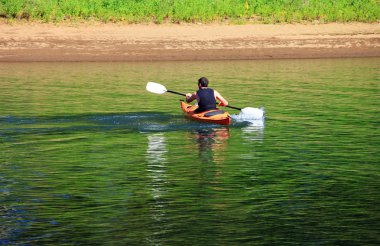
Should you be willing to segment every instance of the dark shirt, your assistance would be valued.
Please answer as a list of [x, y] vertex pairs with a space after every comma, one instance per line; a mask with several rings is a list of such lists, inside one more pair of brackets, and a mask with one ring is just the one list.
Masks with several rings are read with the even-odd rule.
[[210, 88], [203, 88], [205, 89], [200, 89], [197, 91], [197, 95], [199, 99], [198, 104], [198, 109], [195, 111], [198, 113], [209, 110], [216, 109], [216, 102], [214, 94], [214, 90]]

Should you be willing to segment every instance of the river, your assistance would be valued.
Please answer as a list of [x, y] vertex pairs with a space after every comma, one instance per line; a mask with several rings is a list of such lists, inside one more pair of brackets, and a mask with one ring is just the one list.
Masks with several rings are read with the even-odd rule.
[[[0, 63], [0, 245], [359, 245], [378, 245], [380, 241], [378, 230], [380, 226], [380, 133], [379, 129], [380, 115], [380, 58], [343, 59], [179, 62], [95, 63]], [[234, 122], [228, 127], [189, 121], [180, 111], [179, 102], [180, 96], [168, 93], [160, 95], [147, 92], [144, 87], [148, 81], [154, 81], [165, 85], [168, 89], [184, 93], [195, 91], [198, 77], [209, 77], [211, 87], [216, 89], [235, 107], [265, 107], [266, 117], [262, 122]], [[232, 114], [239, 114], [239, 110], [227, 109]]]

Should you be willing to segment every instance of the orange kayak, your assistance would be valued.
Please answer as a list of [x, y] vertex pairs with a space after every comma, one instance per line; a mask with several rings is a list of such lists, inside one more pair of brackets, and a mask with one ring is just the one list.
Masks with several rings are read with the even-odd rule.
[[196, 105], [191, 105], [181, 101], [181, 107], [183, 111], [187, 117], [193, 120], [204, 122], [219, 124], [223, 125], [227, 125], [231, 124], [231, 118], [229, 114], [229, 113], [219, 109], [211, 110], [199, 113], [197, 113], [193, 112], [199, 107]]

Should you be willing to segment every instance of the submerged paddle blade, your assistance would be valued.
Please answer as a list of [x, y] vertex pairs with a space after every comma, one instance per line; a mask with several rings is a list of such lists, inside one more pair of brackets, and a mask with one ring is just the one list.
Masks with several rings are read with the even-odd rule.
[[150, 92], [158, 94], [162, 94], [168, 91], [167, 90], [163, 85], [153, 82], [148, 82], [146, 86], [146, 90]]

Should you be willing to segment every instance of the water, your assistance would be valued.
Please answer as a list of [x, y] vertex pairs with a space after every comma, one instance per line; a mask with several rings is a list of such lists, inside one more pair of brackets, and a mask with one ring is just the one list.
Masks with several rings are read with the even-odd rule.
[[[378, 245], [380, 241], [378, 230], [380, 226], [380, 156], [379, 111], [380, 105], [379, 58], [369, 59], [298, 60], [263, 61], [131, 63], [0, 63], [0, 245], [238, 245]], [[236, 107], [265, 107], [266, 117], [265, 122], [236, 122], [228, 127], [204, 124], [190, 121], [183, 117], [179, 108], [179, 96], [170, 94], [156, 95], [145, 91], [146, 82], [153, 81], [164, 84], [168, 89], [184, 93], [195, 91], [196, 81], [201, 76], [208, 76], [211, 84]], [[230, 113], [240, 113], [230, 109]]]

